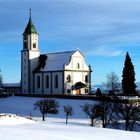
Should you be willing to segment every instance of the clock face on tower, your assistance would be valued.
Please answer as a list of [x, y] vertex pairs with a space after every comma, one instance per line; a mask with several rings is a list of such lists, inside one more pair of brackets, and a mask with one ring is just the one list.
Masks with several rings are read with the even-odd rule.
[[37, 48], [37, 37], [39, 37], [35, 34], [33, 34], [32, 37], [32, 44], [33, 42], [32, 46], [34, 50], [35, 49]]
[[33, 40], [36, 41], [37, 39], [37, 35], [33, 35]]

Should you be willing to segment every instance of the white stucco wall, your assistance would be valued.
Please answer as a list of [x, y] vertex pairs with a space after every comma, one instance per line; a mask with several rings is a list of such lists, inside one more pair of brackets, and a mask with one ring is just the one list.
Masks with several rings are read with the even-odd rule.
[[[65, 65], [65, 69], [68, 70], [89, 70], [89, 67], [86, 65], [84, 56], [78, 51], [76, 51], [72, 56], [69, 64]], [[80, 69], [77, 68], [77, 64], [79, 63], [80, 65]]]
[[[48, 72], [44, 73], [35, 73], [34, 82], [34, 87], [35, 93], [50, 94], [62, 94], [63, 92], [63, 73], [61, 72]], [[58, 88], [55, 88], [55, 75], [58, 75]], [[49, 77], [49, 88], [46, 88], [46, 75], [50, 76]], [[40, 82], [40, 88], [37, 88], [37, 78], [39, 75], [41, 79]]]
[[[89, 79], [90, 77], [90, 71], [88, 66], [86, 65], [84, 56], [78, 51], [76, 51], [72, 56], [69, 64], [67, 65], [65, 65], [64, 81], [65, 85], [64, 87], [65, 91], [63, 92], [67, 93], [67, 90], [70, 89], [70, 85], [71, 86], [78, 82], [81, 82], [87, 85], [87, 88], [86, 89], [90, 90], [89, 89], [89, 84], [91, 83], [86, 83], [85, 81], [85, 77], [87, 74]], [[71, 82], [67, 83], [67, 76], [70, 75], [71, 77]], [[84, 88], [82, 89], [81, 90], [81, 94], [85, 94], [85, 90]], [[75, 90], [71, 90], [72, 95], [73, 94], [76, 94], [76, 91]], [[77, 66], [79, 63], [79, 69]], [[90, 82], [90, 79], [89, 80]]]
[[38, 59], [40, 55], [40, 52], [38, 51], [34, 51], [30, 50], [29, 53], [30, 69], [30, 78], [29, 76], [30, 80], [30, 91], [32, 94], [33, 90], [33, 70], [37, 67], [38, 63]]

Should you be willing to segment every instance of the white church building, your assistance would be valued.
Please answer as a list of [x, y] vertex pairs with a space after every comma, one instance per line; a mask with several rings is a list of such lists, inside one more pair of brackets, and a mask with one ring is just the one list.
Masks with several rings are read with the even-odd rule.
[[[31, 17], [31, 13], [30, 15], [29, 21], [28, 23], [23, 34], [23, 48], [21, 51], [21, 92], [24, 94], [32, 93], [43, 94], [75, 94], [73, 95], [82, 94], [87, 94], [90, 92], [91, 88], [91, 67], [86, 65], [85, 60], [85, 58], [83, 54], [80, 50], [71, 51], [59, 52], [43, 54], [40, 54], [40, 52], [38, 44], [38, 34], [33, 23]], [[79, 83], [86, 85], [81, 88], [73, 88]]]

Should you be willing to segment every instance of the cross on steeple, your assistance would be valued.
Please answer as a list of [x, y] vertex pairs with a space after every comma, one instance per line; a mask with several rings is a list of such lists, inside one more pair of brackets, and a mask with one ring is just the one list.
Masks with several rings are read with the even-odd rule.
[[29, 11], [29, 15], [31, 19], [31, 14], [32, 10], [30, 7]]
[[31, 17], [31, 15], [32, 9], [30, 7], [29, 12], [29, 20], [24, 32], [24, 34], [28, 34], [35, 33], [37, 34], [37, 32], [34, 25], [33, 24]]

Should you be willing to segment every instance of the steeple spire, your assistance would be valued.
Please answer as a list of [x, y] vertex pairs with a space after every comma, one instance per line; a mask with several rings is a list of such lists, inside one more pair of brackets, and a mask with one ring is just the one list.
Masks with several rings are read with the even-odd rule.
[[29, 12], [29, 17], [31, 20], [31, 15], [32, 9], [30, 7]]
[[30, 34], [34, 33], [38, 34], [34, 25], [33, 24], [31, 17], [31, 11], [32, 11], [30, 7], [29, 12], [29, 20], [27, 25], [23, 34]]

